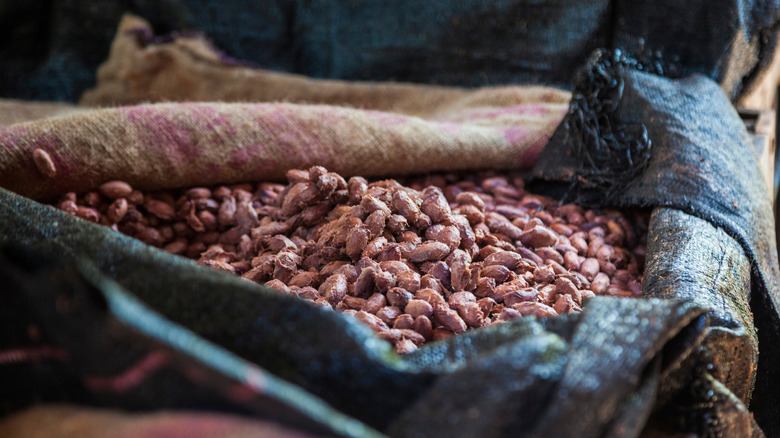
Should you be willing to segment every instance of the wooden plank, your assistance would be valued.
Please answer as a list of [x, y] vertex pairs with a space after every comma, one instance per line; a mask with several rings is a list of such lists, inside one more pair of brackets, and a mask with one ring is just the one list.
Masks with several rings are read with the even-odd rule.
[[752, 138], [754, 147], [758, 157], [758, 163], [764, 179], [770, 197], [774, 202], [775, 196], [775, 165], [776, 147], [775, 143], [776, 113], [774, 110], [767, 110], [761, 111], [742, 109], [739, 112]]
[[736, 104], [738, 108], [761, 111], [771, 109], [775, 109], [777, 104], [777, 89], [780, 78], [780, 45], [779, 43], [772, 55], [772, 60], [770, 65], [758, 80], [750, 86]]
[[776, 121], [776, 112], [773, 110], [762, 111], [759, 116], [755, 127], [754, 140], [759, 159], [759, 165], [763, 173], [770, 196], [774, 201], [775, 195], [775, 177], [774, 173], [775, 169], [776, 149], [775, 137]]

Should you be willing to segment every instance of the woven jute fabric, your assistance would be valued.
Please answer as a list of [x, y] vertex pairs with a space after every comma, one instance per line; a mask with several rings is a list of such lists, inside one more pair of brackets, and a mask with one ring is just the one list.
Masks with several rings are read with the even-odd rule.
[[86, 110], [86, 108], [71, 104], [56, 102], [36, 102], [11, 99], [0, 99], [0, 127], [8, 126], [13, 124], [36, 120], [44, 118], [76, 113], [82, 111]]
[[[203, 39], [182, 37], [171, 42], [142, 47], [138, 35], [151, 31], [142, 20], [128, 15], [122, 22], [109, 60], [100, 68], [98, 88], [85, 94], [81, 107], [50, 117], [0, 127], [0, 186], [35, 199], [48, 199], [69, 191], [84, 191], [111, 179], [122, 179], [141, 189], [156, 189], [258, 180], [281, 180], [288, 169], [321, 165], [345, 175], [382, 176], [435, 171], [530, 168], [567, 110], [570, 93], [545, 86], [507, 86], [472, 90], [414, 85], [323, 81], [254, 69], [225, 62]], [[44, 174], [35, 165], [33, 154], [37, 149], [47, 152], [57, 172]], [[29, 103], [4, 101], [10, 113], [31, 112]]]
[[244, 64], [228, 58], [203, 37], [198, 35], [181, 35], [174, 38], [155, 38], [148, 23], [139, 17], [127, 14], [121, 21], [109, 57], [98, 70], [96, 87], [84, 93], [80, 101], [82, 105], [98, 106], [171, 101], [279, 102], [335, 105], [371, 110], [385, 111], [436, 120], [465, 110], [488, 107], [507, 107], [527, 103], [568, 103], [570, 93], [547, 87], [537, 86], [508, 86], [488, 87], [472, 90], [462, 88], [387, 82], [354, 82], [312, 79], [301, 75], [279, 73]]
[[[543, 87], [502, 87], [473, 90], [396, 84], [334, 82], [274, 73], [227, 59], [201, 38], [183, 35], [159, 39], [141, 19], [126, 16], [96, 85], [75, 109], [20, 109], [0, 132], [0, 184], [40, 201], [66, 191], [91, 189], [108, 179], [124, 179], [139, 188], [150, 189], [281, 178], [287, 168], [319, 164], [346, 175], [378, 176], [444, 170], [529, 168], [544, 147], [539, 162], [555, 169], [581, 157], [574, 150], [555, 149], [555, 139], [590, 139], [634, 160], [625, 145], [653, 146], [659, 164], [690, 163], [685, 172], [664, 173], [668, 167], [634, 169], [661, 197], [641, 197], [629, 204], [644, 207], [670, 206], [671, 195], [693, 181], [704, 181], [682, 198], [707, 200], [701, 193], [725, 193], [714, 202], [683, 209], [697, 214], [726, 200], [740, 214], [686, 218], [686, 212], [656, 209], [651, 220], [644, 293], [668, 299], [593, 298], [582, 313], [540, 320], [524, 318], [454, 337], [402, 358], [356, 321], [157, 249], [139, 241], [0, 188], [0, 294], [8, 305], [0, 307], [0, 318], [13, 328], [1, 356], [14, 359], [21, 378], [0, 374], [14, 391], [1, 409], [22, 408], [56, 394], [56, 400], [151, 411], [178, 408], [244, 413], [312, 433], [361, 437], [380, 436], [653, 436], [654, 430], [724, 437], [762, 436], [747, 407], [755, 374], [762, 383], [762, 362], [756, 364], [751, 310], [757, 317], [762, 361], [778, 363], [760, 336], [773, 332], [748, 294], [750, 266], [774, 260], [776, 278], [776, 258], [763, 258], [708, 222], [743, 225], [767, 210], [752, 188], [763, 187], [751, 159], [738, 161], [724, 153], [750, 146], [743, 125], [717, 83], [699, 78], [692, 83], [632, 72], [610, 78], [603, 67], [584, 79], [600, 85], [591, 106], [580, 88], [563, 124], [569, 93]], [[567, 136], [583, 120], [597, 120], [590, 136]], [[767, 424], [772, 409], [755, 408], [766, 397], [753, 399], [757, 422]], [[755, 232], [739, 241], [775, 242], [774, 236]], [[572, 188], [585, 179], [547, 181], [550, 187]], [[617, 179], [606, 187], [630, 193], [632, 181]], [[113, 418], [97, 429], [117, 431], [125, 419]], [[41, 347], [29, 327], [38, 327], [51, 346]], [[713, 167], [722, 169], [718, 187], [708, 175]], [[610, 192], [601, 190], [595, 204], [608, 204]], [[33, 388], [15, 388], [14, 382], [42, 382]], [[176, 430], [185, 434], [188, 418], [179, 417]], [[712, 245], [681, 246], [702, 239]], [[622, 120], [605, 109], [624, 111]], [[29, 421], [46, 421], [41, 411]]]
[[312, 435], [286, 428], [273, 423], [217, 413], [160, 411], [149, 413], [132, 413], [107, 409], [99, 409], [75, 405], [53, 404], [45, 404], [33, 407], [5, 418], [0, 423], [0, 435], [7, 437], [41, 438], [55, 436], [63, 438], [97, 438], [109, 435], [118, 438], [175, 437], [186, 436], [190, 438], [249, 438], [253, 437], [280, 438], [310, 438]]

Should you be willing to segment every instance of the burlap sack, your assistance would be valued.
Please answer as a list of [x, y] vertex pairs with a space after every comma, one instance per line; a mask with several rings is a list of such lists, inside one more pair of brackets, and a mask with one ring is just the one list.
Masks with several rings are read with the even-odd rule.
[[[92, 105], [124, 104], [152, 100], [269, 102], [265, 103], [164, 103], [91, 110], [0, 128], [0, 142], [6, 149], [0, 157], [0, 185], [34, 199], [49, 199], [67, 191], [85, 191], [109, 179], [123, 179], [144, 190], [256, 180], [280, 180], [287, 169], [322, 165], [345, 175], [383, 176], [444, 170], [530, 168], [565, 113], [570, 93], [546, 87], [498, 87], [474, 90], [395, 84], [359, 84], [313, 80], [226, 64], [199, 39], [184, 38], [168, 43], [143, 47], [138, 42], [138, 32], [150, 32], [144, 21], [128, 15], [120, 27], [109, 61], [101, 68], [99, 88], [86, 94], [81, 103]], [[32, 153], [38, 149], [48, 153], [57, 175], [47, 175], [36, 168]], [[5, 102], [9, 112], [31, 111], [25, 103]]]
[[71, 104], [56, 102], [33, 102], [9, 99], [0, 99], [0, 127], [8, 126], [14, 124], [50, 117], [75, 113], [87, 109]]
[[[5, 297], [28, 314], [6, 316], [22, 328], [27, 318], [44, 322], [47, 337], [74, 361], [64, 365], [69, 386], [55, 395], [69, 397], [81, 390], [85, 399], [112, 406], [158, 408], [187, 406], [194, 397], [207, 408], [272, 417], [305, 430], [351, 436], [433, 434], [452, 436], [635, 436], [660, 430], [731, 436], [762, 435], [746, 409], [753, 371], [727, 373], [726, 386], [719, 380], [724, 372], [702, 341], [713, 326], [704, 306], [675, 301], [595, 298], [580, 315], [537, 321], [530, 318], [467, 334], [401, 359], [347, 319], [191, 263], [5, 191], [0, 191], [0, 209], [9, 220], [0, 227], [4, 239], [53, 258], [47, 263], [30, 263], [23, 252], [4, 248], [0, 272], [16, 292]], [[103, 109], [12, 125], [0, 130], [2, 185], [39, 200], [67, 191], [88, 189], [108, 179], [121, 178], [145, 189], [279, 177], [285, 168], [320, 163], [345, 174], [382, 175], [425, 171], [530, 166], [562, 114], [566, 93], [545, 91], [540, 104], [513, 91], [511, 102], [498, 109], [496, 94], [432, 89], [430, 105], [404, 86], [389, 85], [386, 100], [381, 87], [325, 83], [336, 106], [295, 103], [162, 103]], [[252, 68], [227, 66], [190, 38], [128, 51], [132, 64], [154, 67], [119, 78], [118, 96], [127, 83], [174, 85], [193, 72], [176, 63], [144, 63], [144, 54], [165, 53], [185, 60], [194, 53], [211, 71], [253, 74]], [[95, 376], [116, 376], [162, 351], [170, 359], [159, 367], [164, 370], [121, 390], [95, 383]], [[40, 368], [34, 359], [23, 363], [23, 376], [58, 377], [63, 368]], [[714, 84], [706, 89], [719, 109], [731, 106]], [[58, 294], [72, 294], [74, 305], [63, 311], [56, 306]], [[226, 382], [253, 390], [237, 401]], [[384, 111], [358, 109], [364, 99], [380, 102]], [[36, 150], [45, 151], [55, 171], [34, 160]], [[155, 85], [144, 99], [161, 98], [164, 87]], [[739, 137], [732, 117], [724, 127]], [[127, 88], [128, 102], [138, 98], [135, 88]], [[309, 88], [314, 100], [322, 98], [317, 88]], [[122, 102], [121, 97], [110, 97], [103, 104]], [[283, 80], [293, 90], [302, 82]], [[197, 69], [197, 81], [210, 79]], [[116, 41], [136, 36], [122, 32]], [[16, 403], [27, 403], [21, 390]], [[559, 158], [547, 151], [546, 162]], [[167, 384], [174, 389], [154, 392]]]
[[339, 0], [279, 0], [257, 3], [210, 0], [63, 0], [42, 3], [23, 0], [5, 0], [0, 12], [0, 23], [8, 23], [0, 56], [0, 95], [37, 100], [77, 100], [81, 93], [94, 85], [94, 71], [104, 59], [121, 14], [128, 11], [149, 19], [161, 34], [173, 31], [203, 32], [229, 55], [276, 71], [293, 72], [313, 77], [352, 80], [397, 80], [407, 82], [471, 86], [534, 82], [571, 88], [573, 73], [597, 47], [616, 48], [633, 57], [662, 66], [665, 74], [679, 76], [701, 73], [718, 82], [732, 99], [760, 83], [777, 44], [778, 4], [771, 1], [725, 0], [570, 0], [529, 1], [525, 0], [434, 2], [399, 0], [389, 3], [364, 0], [346, 2]]
[[643, 285], [644, 296], [682, 299], [708, 306], [712, 325], [704, 343], [714, 353], [714, 361], [723, 365], [719, 379], [748, 401], [756, 379], [753, 406], [755, 417], [770, 434], [780, 434], [780, 394], [771, 387], [778, 379], [778, 357], [780, 353], [780, 275], [771, 202], [757, 164], [758, 158], [742, 121], [716, 83], [700, 75], [672, 81], [636, 68], [635, 63], [614, 53], [598, 52], [581, 72], [569, 114], [556, 131], [531, 176], [530, 187], [580, 204], [622, 207], [657, 207], [650, 227], [648, 260]]
[[[174, 38], [155, 39], [149, 24], [141, 18], [126, 13], [120, 23], [107, 61], [98, 69], [96, 86], [84, 93], [80, 101], [81, 105], [98, 106], [167, 101], [280, 102], [336, 105], [370, 110], [385, 111], [445, 122], [469, 115], [472, 110], [540, 102], [559, 103], [568, 102], [568, 93], [559, 90], [537, 86], [519, 87], [513, 86], [489, 87], [473, 90], [460, 88], [383, 82], [379, 83], [313, 79], [300, 75], [279, 73], [239, 63], [224, 56], [205, 39], [197, 35], [178, 35]], [[489, 119], [499, 123], [513, 117], [510, 113], [493, 113]]]
[[195, 438], [250, 438], [254, 437], [277, 438], [311, 438], [311, 435], [280, 426], [271, 422], [254, 420], [231, 415], [197, 412], [171, 412], [133, 413], [71, 405], [52, 404], [36, 406], [3, 419], [0, 423], [0, 435], [6, 437], [47, 438], [55, 436], [63, 438], [104, 438], [108, 433], [115, 438], [182, 437]]

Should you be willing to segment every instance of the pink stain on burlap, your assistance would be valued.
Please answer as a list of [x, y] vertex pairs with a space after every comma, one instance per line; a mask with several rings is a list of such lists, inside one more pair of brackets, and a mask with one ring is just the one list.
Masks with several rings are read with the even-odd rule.
[[152, 351], [135, 363], [117, 375], [105, 376], [88, 376], [83, 379], [85, 386], [94, 391], [120, 393], [130, 390], [140, 385], [153, 374], [167, 365], [170, 361], [170, 357], [167, 352], [159, 351]]
[[200, 155], [202, 151], [198, 144], [198, 140], [201, 135], [191, 117], [196, 113], [189, 104], [182, 104], [174, 106], [144, 105], [119, 108], [120, 113], [124, 114], [135, 127], [141, 148], [160, 149], [164, 151], [164, 156], [169, 157], [175, 162], [184, 163]]
[[16, 125], [12, 125], [9, 127], [4, 127], [0, 128], [0, 147], [1, 145], [5, 153], [9, 153], [14, 150], [19, 149], [19, 142], [27, 136], [28, 131], [25, 126]]
[[[251, 172], [259, 177], [276, 177], [266, 172], [273, 169], [273, 163], [255, 158], [262, 155], [262, 145], [253, 141], [249, 147], [243, 146], [247, 141], [245, 137], [252, 129], [250, 125], [254, 111], [260, 104], [223, 107], [219, 104], [199, 103], [182, 103], [173, 105], [146, 105], [120, 108], [130, 122], [135, 125], [140, 147], [159, 152], [157, 155], [189, 174], [211, 175], [212, 182], [222, 181], [235, 182], [237, 178], [247, 177], [246, 168], [249, 162], [258, 168], [259, 173]], [[207, 157], [221, 154], [228, 159], [224, 161], [212, 160]]]
[[232, 437], [297, 438], [314, 438], [313, 436], [296, 430], [286, 428], [273, 421], [252, 419], [239, 416], [205, 412], [170, 411], [155, 413], [133, 414], [129, 421], [118, 423], [112, 428], [110, 434], [102, 434], [114, 438], [199, 438]]
[[[233, 155], [236, 164], [247, 163], [254, 167], [254, 172], [265, 172], [270, 168], [287, 170], [291, 168], [318, 165], [332, 167], [337, 159], [331, 152], [339, 146], [348, 130], [341, 129], [341, 125], [349, 116], [350, 110], [326, 106], [308, 106], [284, 104], [262, 104], [252, 108], [256, 111], [254, 119], [267, 138], [266, 144], [255, 144], [244, 151], [236, 150]], [[275, 162], [257, 162], [254, 151], [264, 147]]]
[[[521, 168], [529, 167], [533, 166], [547, 141], [545, 140], [541, 143], [528, 138], [530, 134], [536, 134], [536, 132], [529, 132], [526, 128], [514, 127], [503, 130], [503, 135], [506, 142], [520, 153], [517, 156], [517, 165]], [[529, 140], [533, 142], [530, 145]]]
[[550, 135], [540, 135], [540, 136], [528, 144], [525, 150], [521, 152], [517, 158], [518, 168], [530, 168], [534, 166], [550, 139]]
[[279, 180], [283, 177], [285, 170], [280, 167], [280, 159], [269, 159], [268, 156], [267, 144], [261, 143], [257, 143], [230, 151], [228, 165], [231, 169], [240, 170], [251, 180]]
[[395, 113], [372, 110], [360, 110], [368, 119], [373, 121], [384, 127], [393, 127], [403, 125], [409, 122], [410, 117]]
[[[530, 168], [535, 164], [543, 150], [549, 141], [555, 128], [550, 128], [549, 133], [542, 133], [548, 130], [541, 130], [537, 127], [530, 130], [519, 126], [515, 126], [503, 130], [504, 139], [511, 145], [516, 147], [520, 152], [517, 156], [517, 166], [521, 168]], [[550, 120], [554, 115], [550, 108], [543, 105], [535, 104], [522, 105], [531, 109], [531, 113]], [[569, 109], [564, 107], [560, 111], [561, 120]]]
[[526, 140], [528, 133], [527, 129], [520, 127], [511, 127], [503, 130], [503, 134], [504, 138], [510, 145], [515, 146], [519, 146], [523, 145]]
[[194, 124], [198, 124], [203, 126], [205, 132], [219, 133], [219, 138], [213, 138], [215, 142], [222, 143], [226, 140], [230, 141], [236, 137], [239, 133], [237, 129], [226, 114], [217, 110], [217, 106], [209, 104], [191, 104], [192, 115]]
[[455, 123], [443, 122], [435, 123], [435, 126], [445, 133], [450, 134], [456, 134], [460, 132], [463, 125]]
[[523, 104], [504, 107], [494, 107], [476, 108], [465, 111], [451, 118], [452, 122], [473, 122], [493, 120], [500, 118], [512, 119], [525, 118], [548, 118], [551, 112], [549, 106], [544, 104], [533, 103], [531, 104]]

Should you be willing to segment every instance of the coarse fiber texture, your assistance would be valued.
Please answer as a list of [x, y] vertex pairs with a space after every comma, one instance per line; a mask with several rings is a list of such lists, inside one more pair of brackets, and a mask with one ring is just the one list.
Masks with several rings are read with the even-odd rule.
[[[711, 346], [728, 360], [734, 359], [732, 351], [742, 351], [754, 341], [750, 320], [755, 320], [759, 350], [757, 370], [741, 356], [742, 369], [737, 371], [743, 380], [742, 388], [749, 388], [754, 374], [756, 385], [751, 406], [758, 422], [771, 437], [780, 434], [780, 401], [773, 382], [778, 382], [777, 365], [780, 342], [780, 279], [771, 205], [750, 139], [742, 121], [717, 84], [702, 76], [671, 80], [637, 70], [618, 54], [599, 51], [582, 71], [570, 112], [557, 130], [533, 171], [531, 187], [581, 204], [621, 207], [669, 207], [710, 222], [705, 224], [668, 214], [657, 216], [650, 243], [659, 250], [648, 255], [648, 267], [657, 257], [656, 272], [649, 268], [643, 293], [650, 296], [703, 300], [702, 286], [717, 278], [732, 277], [733, 287], [715, 288], [708, 292], [714, 327], [736, 331], [729, 334], [720, 332]], [[739, 293], [745, 277], [732, 262], [733, 249], [717, 250], [717, 237], [710, 228], [719, 227], [741, 246], [751, 265], [750, 295]], [[633, 168], [623, 159], [637, 140], [649, 153], [648, 160], [629, 160]], [[678, 250], [685, 247], [699, 252], [692, 258]], [[711, 235], [709, 245], [700, 245], [694, 241]], [[668, 258], [680, 261], [673, 268], [668, 262]], [[605, 180], [609, 189], [609, 196], [605, 196]]]
[[[583, 437], [619, 433], [637, 437], [653, 407], [658, 384], [685, 364], [686, 375], [707, 392], [723, 395], [717, 407], [732, 406], [733, 415], [717, 417], [738, 435], [754, 428], [741, 402], [708, 377], [707, 360], [698, 347], [708, 325], [703, 308], [679, 301], [594, 298], [581, 314], [539, 321], [530, 317], [464, 334], [400, 357], [355, 319], [201, 266], [0, 189], [0, 213], [7, 219], [0, 230], [7, 240], [26, 249], [6, 245], [0, 255], [0, 280], [4, 281], [2, 318], [10, 323], [4, 326], [1, 355], [12, 359], [0, 374], [4, 398], [11, 409], [25, 406], [33, 400], [66, 401], [134, 409], [205, 409], [270, 418], [303, 431], [348, 436], [377, 436], [372, 427], [393, 436], [425, 435], [460, 437], [542, 436]], [[26, 332], [31, 323], [40, 328], [38, 339], [31, 339]], [[562, 416], [577, 421], [561, 423]]]
[[86, 110], [87, 108], [65, 103], [51, 102], [35, 102], [7, 99], [0, 99], [0, 127], [8, 126], [13, 124], [55, 116], [75, 113]]
[[[462, 88], [387, 82], [381, 83], [315, 79], [299, 75], [279, 73], [226, 60], [223, 55], [206, 40], [196, 35], [178, 35], [173, 38], [156, 39], [149, 24], [141, 18], [127, 14], [120, 23], [108, 58], [98, 70], [96, 86], [83, 94], [80, 103], [84, 105], [111, 105], [166, 101], [224, 101], [231, 102], [280, 101], [300, 103], [321, 103], [382, 111], [388, 111], [427, 118], [446, 115], [453, 111], [472, 106], [509, 106], [524, 98], [512, 94], [513, 87], [484, 87], [476, 92]], [[560, 98], [561, 92], [542, 100]], [[540, 87], [537, 93], [542, 94], [545, 90]]]
[[[508, 86], [472, 90], [416, 85], [348, 83], [313, 80], [275, 73], [270, 81], [243, 67], [214, 66], [204, 46], [192, 54], [185, 38], [159, 48], [141, 49], [135, 45], [136, 36], [126, 30], [146, 25], [137, 18], [127, 16], [117, 36], [111, 61], [140, 68], [130, 75], [142, 83], [164, 81], [163, 88], [179, 90], [166, 98], [210, 102], [164, 103], [90, 109], [75, 106], [72, 113], [0, 127], [0, 186], [35, 199], [49, 199], [68, 191], [86, 191], [110, 179], [122, 179], [143, 190], [263, 180], [282, 180], [287, 169], [322, 165], [345, 176], [358, 175], [373, 177], [435, 171], [530, 168], [567, 110], [570, 93], [558, 89], [535, 86]], [[152, 59], [172, 60], [169, 65], [201, 66], [208, 71], [187, 79], [177, 74], [155, 75]], [[126, 103], [154, 98], [149, 94], [138, 97], [135, 90], [120, 89], [125, 98], [83, 99], [91, 104]], [[55, 177], [38, 171], [31, 154], [38, 148], [48, 153], [56, 169]], [[30, 113], [38, 106], [7, 100], [3, 104], [9, 112]], [[257, 81], [236, 81], [236, 76], [257, 77]], [[223, 103], [226, 99], [245, 103]]]
[[302, 74], [312, 77], [348, 80], [388, 80], [473, 87], [500, 84], [544, 84], [571, 88], [574, 70], [598, 47], [615, 48], [661, 66], [666, 75], [704, 74], [718, 82], [732, 99], [760, 81], [777, 43], [778, 4], [774, 1], [729, 0], [550, 0], [492, 0], [429, 1], [407, 0], [277, 0], [270, 2], [200, 0], [62, 0], [43, 2], [5, 0], [0, 10], [0, 95], [24, 99], [76, 101], [83, 91], [94, 86], [94, 71], [105, 58], [112, 35], [123, 13], [128, 12], [147, 17], [161, 34], [173, 31], [203, 32], [229, 56], [272, 70]]
[[[752, 251], [750, 236], [741, 240], [743, 255], [709, 222], [708, 235], [721, 240], [699, 249], [703, 265], [722, 242], [722, 266], [733, 267], [732, 275], [714, 275], [702, 265], [687, 273], [708, 283], [663, 282], [684, 292], [657, 299], [592, 298], [581, 313], [540, 320], [530, 317], [466, 333], [400, 356], [354, 319], [205, 267], [36, 202], [70, 190], [91, 189], [109, 179], [123, 179], [140, 188], [178, 187], [237, 181], [280, 178], [288, 167], [322, 164], [343, 174], [375, 176], [438, 170], [531, 167], [564, 112], [570, 94], [549, 88], [502, 87], [469, 91], [433, 87], [317, 82], [306, 89], [307, 78], [281, 76], [273, 85], [289, 87], [288, 97], [259, 92], [254, 99], [289, 99], [289, 103], [197, 102], [135, 103], [131, 106], [101, 108], [13, 124], [0, 130], [0, 187], [0, 230], [0, 296], [5, 304], [0, 311], [0, 392], [5, 413], [43, 401], [138, 410], [207, 410], [273, 420], [306, 433], [346, 436], [563, 437], [639, 436], [645, 432], [730, 437], [762, 436], [746, 407], [752, 384], [755, 347], [745, 303], [746, 258], [764, 268], [763, 251]], [[707, 164], [730, 166], [734, 158], [717, 148], [744, 148], [745, 131], [717, 83], [699, 78], [676, 82], [660, 77], [626, 72], [618, 98], [665, 89], [664, 99], [637, 99], [636, 117], [624, 120], [628, 126], [648, 126], [648, 130], [617, 130], [616, 148], [628, 139], [639, 154], [651, 153], [634, 172], [614, 172], [621, 178], [611, 184], [602, 176], [593, 197], [602, 204], [619, 198], [629, 176], [674, 187], [707, 175]], [[238, 65], [228, 69], [216, 51], [188, 37], [133, 46], [146, 30], [134, 25], [118, 34], [109, 66], [163, 52], [147, 69], [127, 76], [140, 83], [154, 83], [170, 60], [250, 75], [258, 72]], [[713, 149], [712, 160], [674, 173], [652, 165], [693, 147], [687, 142], [661, 142], [665, 137], [697, 133], [705, 126], [719, 125], [721, 137], [692, 136], [694, 146]], [[672, 225], [688, 237], [698, 229], [696, 221], [657, 211], [653, 215], [660, 241], [648, 255], [648, 271], [665, 281], [663, 227]], [[737, 188], [717, 194], [760, 216], [764, 210], [748, 175], [726, 171], [721, 177]], [[103, 104], [129, 104], [140, 97], [120, 82]], [[572, 152], [553, 147], [541, 151], [543, 163], [568, 164]], [[571, 112], [588, 120], [604, 115], [575, 96]], [[767, 291], [770, 279], [757, 270], [752, 281], [754, 291]], [[42, 172], [31, 157], [50, 157], [55, 171]], [[666, 206], [666, 199], [649, 196], [636, 202], [645, 207]], [[768, 407], [753, 406], [770, 434], [776, 433], [766, 415]], [[209, 78], [203, 71], [190, 88], [196, 100], [205, 98], [196, 84]], [[730, 285], [735, 292], [727, 304], [712, 311]], [[746, 352], [745, 361], [730, 361], [725, 351]], [[759, 343], [772, 328], [759, 319]], [[704, 83], [694, 99], [685, 85]], [[734, 221], [759, 233], [763, 224]], [[613, 100], [599, 108], [623, 108], [625, 102]], [[697, 123], [675, 123], [695, 111]], [[595, 132], [597, 146], [612, 132]], [[732, 335], [745, 343], [733, 349]], [[738, 163], [750, 172], [750, 160]], [[655, 116], [669, 117], [654, 125]]]
[[110, 435], [115, 438], [143, 438], [156, 437], [179, 438], [313, 438], [314, 436], [279, 426], [272, 422], [252, 420], [237, 416], [198, 412], [170, 412], [132, 413], [71, 405], [51, 404], [33, 407], [10, 417], [0, 424], [0, 435], [8, 437], [13, 436], [32, 438], [45, 438], [55, 436], [63, 438], [103, 438], [110, 429]]
[[[441, 170], [530, 168], [565, 112], [567, 94], [553, 90], [505, 90], [516, 98], [514, 104], [502, 107], [469, 107], [432, 120], [392, 113], [333, 106], [278, 103], [168, 103], [101, 109], [13, 125], [0, 128], [0, 185], [23, 195], [37, 199], [51, 198], [69, 191], [85, 191], [111, 179], [122, 179], [143, 190], [250, 181], [280, 181], [288, 169], [323, 165], [346, 176], [359, 175], [373, 177]], [[54, 163], [56, 176], [45, 175], [36, 168], [32, 154], [37, 148], [46, 151]]]

